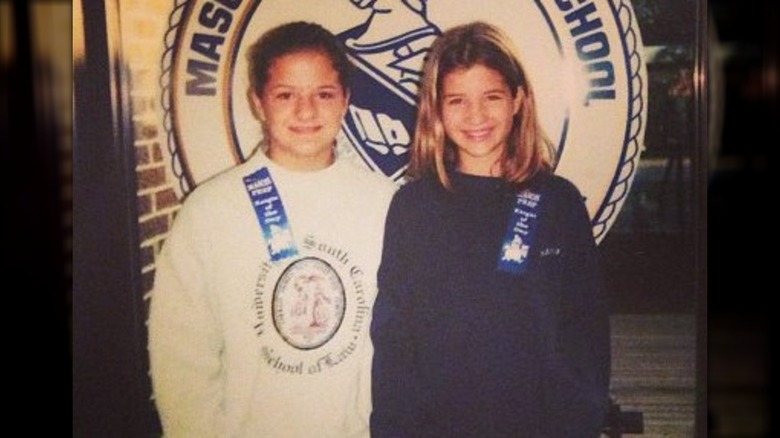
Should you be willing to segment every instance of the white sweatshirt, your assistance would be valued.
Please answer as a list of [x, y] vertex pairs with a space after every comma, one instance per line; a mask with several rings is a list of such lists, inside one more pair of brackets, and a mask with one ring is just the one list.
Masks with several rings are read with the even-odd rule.
[[[320, 172], [295, 172], [282, 168], [261, 154], [199, 186], [183, 204], [158, 261], [149, 318], [149, 349], [155, 398], [166, 437], [367, 437], [371, 402], [370, 392], [372, 348], [369, 336], [371, 310], [376, 293], [376, 274], [381, 254], [385, 215], [396, 185], [385, 177], [341, 159]], [[296, 256], [271, 262], [268, 245], [242, 178], [264, 167], [269, 171], [282, 202], [298, 252]]]

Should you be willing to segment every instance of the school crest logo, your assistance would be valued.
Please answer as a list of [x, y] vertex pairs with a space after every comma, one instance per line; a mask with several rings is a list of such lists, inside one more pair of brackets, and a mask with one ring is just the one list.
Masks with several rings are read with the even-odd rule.
[[253, 116], [245, 93], [248, 88], [246, 49], [266, 30], [289, 21], [302, 20], [320, 23], [343, 41], [356, 68], [349, 109], [338, 140], [338, 153], [402, 184], [409, 159], [422, 66], [431, 42], [445, 29], [478, 19], [499, 26], [513, 39], [535, 90], [541, 123], [557, 148], [558, 162], [555, 172], [573, 181], [585, 197], [597, 242], [606, 235], [628, 194], [642, 150], [647, 113], [647, 84], [642, 38], [629, 0], [512, 0], [274, 0], [177, 0], [170, 13], [161, 64], [162, 99], [171, 173], [183, 195], [214, 174], [246, 160], [263, 140], [259, 123]]

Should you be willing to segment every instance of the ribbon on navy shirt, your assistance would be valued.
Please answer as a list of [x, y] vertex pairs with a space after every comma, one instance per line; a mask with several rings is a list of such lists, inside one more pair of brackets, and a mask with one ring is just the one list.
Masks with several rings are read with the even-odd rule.
[[261, 229], [267, 245], [271, 261], [275, 262], [290, 257], [296, 256], [298, 251], [282, 201], [268, 168], [264, 167], [251, 174], [244, 177], [243, 181], [255, 212]]
[[540, 203], [542, 197], [540, 193], [525, 189], [516, 195], [513, 209], [508, 222], [505, 234], [499, 253], [497, 270], [517, 275], [526, 272], [538, 224]]

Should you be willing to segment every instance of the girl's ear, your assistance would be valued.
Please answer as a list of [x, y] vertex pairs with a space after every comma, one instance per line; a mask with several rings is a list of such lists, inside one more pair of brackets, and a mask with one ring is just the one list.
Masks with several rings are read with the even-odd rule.
[[524, 91], [522, 87], [517, 87], [517, 91], [513, 102], [513, 115], [517, 115], [519, 111], [522, 107], [525, 97], [525, 95]]
[[264, 111], [263, 111], [261, 98], [257, 95], [251, 87], [247, 91], [247, 99], [252, 113], [257, 120], [264, 123], [265, 118]]
[[345, 102], [344, 109], [342, 115], [342, 119], [347, 116], [348, 111], [351, 94], [350, 90], [345, 90]]

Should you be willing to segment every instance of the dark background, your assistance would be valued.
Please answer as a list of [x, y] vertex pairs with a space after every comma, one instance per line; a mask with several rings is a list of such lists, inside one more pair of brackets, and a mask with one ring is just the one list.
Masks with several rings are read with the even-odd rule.
[[768, 0], [761, 2], [742, 2], [734, 0], [710, 0], [710, 6], [716, 23], [721, 50], [725, 59], [723, 63], [724, 87], [723, 123], [718, 156], [709, 183], [709, 255], [710, 313], [738, 313], [768, 315], [771, 295], [770, 261], [775, 258], [770, 255], [773, 231], [770, 210], [773, 200], [769, 190], [769, 176], [774, 167], [774, 151], [780, 143], [778, 132], [778, 7], [776, 2]]
[[[731, 421], [728, 416], [747, 422], [765, 420], [766, 436], [776, 436], [776, 425], [770, 414], [773, 410], [776, 374], [772, 372], [771, 353], [773, 342], [773, 279], [770, 274], [777, 268], [769, 264], [776, 258], [772, 254], [778, 222], [769, 210], [773, 203], [769, 178], [775, 168], [775, 150], [780, 143], [778, 93], [778, 3], [774, 0], [748, 2], [732, 0], [710, 0], [709, 5], [716, 26], [719, 43], [714, 53], [722, 59], [722, 130], [714, 139], [719, 142], [716, 159], [709, 178], [708, 199], [709, 371], [711, 430], [722, 431]], [[734, 412], [716, 407], [719, 399], [733, 400]], [[756, 400], [763, 400], [766, 405], [752, 405]]]

